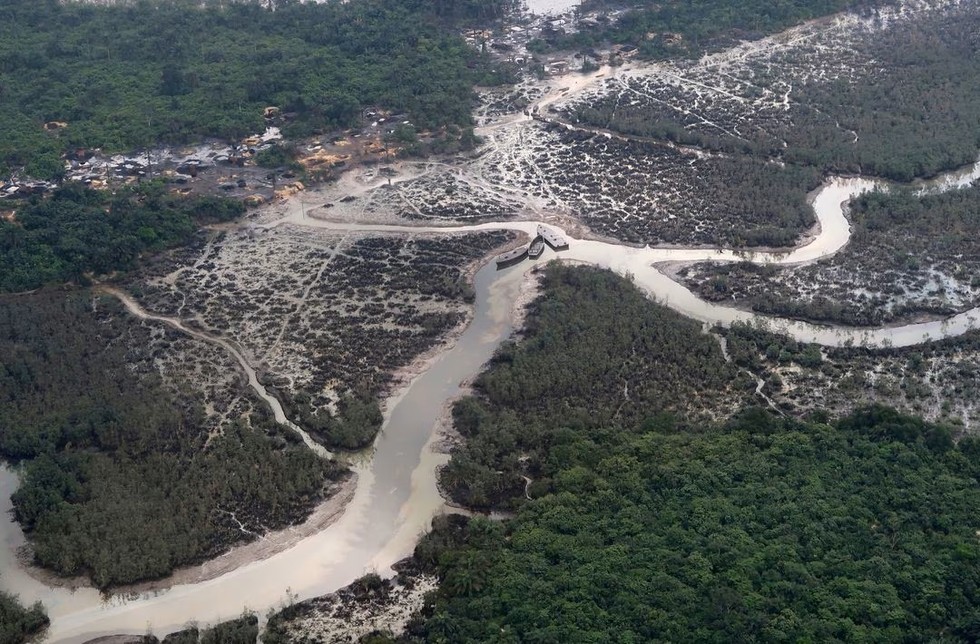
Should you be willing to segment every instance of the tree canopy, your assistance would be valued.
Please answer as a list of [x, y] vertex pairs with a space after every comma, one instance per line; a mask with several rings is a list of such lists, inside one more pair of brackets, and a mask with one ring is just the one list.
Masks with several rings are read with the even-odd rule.
[[201, 223], [230, 220], [244, 212], [244, 207], [240, 202], [218, 197], [182, 197], [167, 193], [163, 185], [155, 183], [126, 187], [115, 193], [93, 190], [76, 183], [69, 183], [55, 191], [50, 198], [37, 198], [18, 210], [11, 221], [0, 219], [0, 292], [25, 291], [52, 282], [81, 281], [88, 272], [99, 275], [132, 268], [142, 252], [159, 250], [185, 242], [194, 234]]
[[167, 575], [175, 567], [205, 560], [267, 529], [282, 528], [302, 519], [325, 494], [329, 483], [346, 475], [342, 465], [319, 458], [269, 418], [263, 406], [244, 418], [231, 417], [211, 434], [204, 422], [203, 395], [191, 385], [176, 389], [162, 380], [156, 367], [150, 330], [125, 313], [116, 301], [80, 289], [67, 294], [44, 289], [36, 294], [0, 297], [0, 456], [22, 463], [21, 484], [13, 496], [14, 514], [30, 540], [37, 563], [68, 576], [85, 575], [101, 588]]
[[688, 411], [724, 406], [753, 382], [742, 382], [736, 370], [726, 363], [716, 340], [701, 333], [701, 325], [650, 301], [628, 281], [603, 269], [549, 265], [542, 282], [545, 294], [531, 305], [522, 341], [501, 345], [487, 370], [473, 383], [477, 395], [460, 400], [453, 407], [454, 426], [465, 439], [441, 474], [441, 483], [457, 501], [476, 507], [508, 506], [525, 498], [523, 475], [537, 481], [530, 492], [547, 490], [549, 483], [568, 461], [581, 455], [571, 438], [578, 434], [597, 444], [623, 439], [616, 428], [633, 427], [657, 416], [686, 415]]
[[[631, 395], [621, 415], [606, 414], [623, 400], [621, 388], [605, 387], [602, 374], [633, 366], [633, 345], [618, 343], [604, 321], [615, 316], [623, 328], [634, 328], [658, 304], [625, 304], [603, 318], [590, 316], [587, 308], [566, 307], [560, 316], [546, 313], [573, 292], [575, 301], [602, 300], [606, 285], [590, 268], [551, 269], [526, 338], [506, 350], [480, 378], [482, 391], [494, 391], [494, 383], [519, 382], [508, 396], [491, 396], [490, 409], [474, 416], [472, 402], [457, 408], [456, 425], [468, 442], [452, 459], [479, 459], [490, 466], [523, 453], [542, 466], [548, 480], [535, 482], [512, 520], [442, 518], [416, 548], [416, 559], [438, 573], [442, 583], [424, 618], [414, 620], [405, 639], [436, 642], [879, 641], [975, 641], [980, 634], [980, 549], [976, 519], [980, 510], [980, 440], [968, 436], [955, 445], [949, 429], [876, 405], [833, 422], [799, 421], [750, 407], [722, 422], [663, 416], [664, 403], [657, 396]], [[563, 351], [566, 369], [596, 383], [592, 394], [551, 386], [537, 388], [530, 380], [549, 375], [532, 370], [539, 347], [550, 342], [549, 357], [570, 328], [596, 346], [594, 351]], [[660, 317], [665, 330], [658, 338], [700, 354], [700, 329]], [[514, 430], [489, 450], [477, 427], [508, 416]], [[692, 406], [721, 385], [694, 372], [687, 379]], [[668, 371], [686, 363], [680, 355], [662, 358], [657, 367]], [[527, 380], [514, 381], [514, 371], [526, 367]], [[575, 412], [575, 403], [595, 412], [589, 417]], [[633, 289], [623, 279], [618, 279], [621, 294]], [[533, 405], [553, 413], [528, 413]]]
[[[258, 2], [201, 3], [188, 0], [148, 0], [103, 6], [96, 3], [14, 0], [0, 6], [0, 89], [0, 177], [21, 166], [39, 179], [58, 174], [62, 150], [81, 147], [119, 150], [212, 137], [237, 139], [264, 129], [263, 108], [275, 105], [291, 116], [286, 134], [307, 135], [315, 129], [346, 127], [358, 121], [363, 107], [376, 105], [406, 113], [417, 126], [470, 125], [474, 83], [495, 83], [502, 79], [483, 55], [468, 47], [449, 25], [497, 18], [510, 6], [502, 0], [478, 3], [464, 0], [366, 0], [358, 2], [274, 2], [274, 8]], [[49, 132], [42, 127], [47, 122], [68, 123], [65, 128]]]
[[513, 520], [502, 525], [475, 520], [447, 545], [439, 530], [419, 546], [419, 553], [435, 563], [443, 579], [434, 613], [422, 631], [428, 641], [710, 641], [975, 641], [980, 631], [980, 548], [976, 536], [980, 442], [971, 438], [954, 447], [947, 430], [884, 408], [869, 408], [831, 425], [783, 420], [761, 412], [745, 414], [724, 425], [691, 432], [664, 425], [633, 433], [614, 447], [580, 440], [579, 453], [589, 455], [561, 469], [552, 493], [528, 503]]
[[40, 633], [48, 625], [49, 621], [40, 603], [35, 604], [29, 608], [25, 608], [18, 602], [16, 597], [7, 593], [0, 592], [0, 644], [22, 644]]

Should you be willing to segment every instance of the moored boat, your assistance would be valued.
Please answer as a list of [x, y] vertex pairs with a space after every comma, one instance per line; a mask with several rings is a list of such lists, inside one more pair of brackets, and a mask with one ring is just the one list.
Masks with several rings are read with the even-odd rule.
[[525, 259], [528, 255], [528, 246], [522, 246], [520, 247], [497, 256], [496, 261], [497, 267], [501, 268], [515, 264]]
[[531, 259], [536, 259], [541, 256], [544, 250], [545, 243], [540, 236], [534, 239], [530, 245], [528, 252], [528, 257]]
[[568, 249], [568, 243], [562, 236], [550, 229], [544, 226], [539, 224], [537, 228], [537, 235], [541, 238], [554, 250], [563, 250]]

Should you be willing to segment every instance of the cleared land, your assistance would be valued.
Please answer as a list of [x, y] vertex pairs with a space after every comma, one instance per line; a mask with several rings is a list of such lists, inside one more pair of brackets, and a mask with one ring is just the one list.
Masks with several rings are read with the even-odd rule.
[[818, 186], [821, 176], [814, 170], [702, 152], [650, 141], [626, 141], [600, 133], [570, 132], [560, 127], [525, 122], [505, 125], [484, 134], [487, 143], [478, 157], [465, 164], [399, 162], [392, 170], [393, 182], [389, 187], [380, 173], [364, 170], [361, 178], [376, 184], [365, 188], [352, 179], [309, 195], [312, 215], [335, 220], [443, 224], [557, 217], [571, 217], [585, 224], [595, 234], [631, 243], [703, 245], [787, 245], [813, 226], [814, 218], [805, 201], [807, 192]]
[[390, 580], [380, 578], [377, 574], [369, 574], [335, 593], [288, 606], [271, 617], [262, 639], [267, 644], [279, 644], [285, 642], [316, 642], [328, 644], [346, 644], [356, 642], [372, 641], [371, 636], [378, 636], [380, 641], [393, 641], [383, 638], [401, 635], [413, 622], [417, 625], [427, 595], [438, 587], [435, 576], [419, 571], [416, 563], [410, 559], [396, 564], [397, 576]]

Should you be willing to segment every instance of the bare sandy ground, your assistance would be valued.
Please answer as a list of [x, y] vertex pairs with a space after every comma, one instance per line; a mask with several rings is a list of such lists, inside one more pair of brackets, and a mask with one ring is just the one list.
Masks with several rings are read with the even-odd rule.
[[432, 575], [419, 575], [413, 579], [411, 585], [405, 585], [395, 582], [390, 592], [384, 600], [369, 599], [360, 601], [344, 593], [329, 595], [313, 600], [315, 608], [306, 614], [284, 624], [290, 641], [319, 642], [334, 644], [358, 642], [361, 637], [375, 631], [389, 632], [396, 636], [403, 632], [412, 615], [423, 608], [425, 595], [438, 587], [438, 580]]
[[524, 327], [526, 321], [529, 305], [538, 298], [541, 294], [542, 287], [541, 282], [541, 271], [536, 267], [524, 275], [520, 288], [519, 295], [517, 299], [514, 303], [511, 310], [511, 323], [515, 335], [519, 335], [523, 333]]

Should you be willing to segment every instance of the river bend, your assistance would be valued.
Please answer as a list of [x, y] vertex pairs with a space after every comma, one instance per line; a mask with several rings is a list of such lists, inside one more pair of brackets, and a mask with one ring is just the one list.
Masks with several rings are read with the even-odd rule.
[[[359, 477], [353, 499], [338, 522], [282, 552], [207, 581], [173, 587], [165, 591], [103, 600], [95, 589], [52, 588], [31, 577], [17, 561], [17, 551], [24, 543], [23, 533], [11, 519], [10, 495], [17, 486], [16, 473], [0, 466], [0, 570], [0, 589], [19, 594], [24, 602], [43, 601], [51, 618], [50, 641], [78, 642], [113, 633], [143, 634], [150, 628], [160, 635], [178, 629], [193, 619], [206, 624], [235, 617], [246, 607], [262, 615], [291, 596], [303, 599], [331, 592], [370, 571], [387, 572], [391, 564], [409, 553], [434, 514], [444, 508], [435, 484], [435, 468], [447, 458], [430, 449], [434, 429], [447, 402], [460, 394], [460, 383], [478, 372], [499, 344], [511, 334], [511, 313], [526, 271], [556, 256], [549, 250], [538, 260], [498, 271], [488, 264], [475, 277], [476, 302], [473, 320], [452, 347], [440, 355], [388, 405], [389, 412], [370, 458], [355, 467]], [[655, 268], [660, 262], [743, 261], [783, 265], [817, 260], [835, 253], [847, 243], [851, 232], [843, 209], [847, 201], [868, 190], [888, 187], [881, 182], [857, 178], [831, 178], [811, 196], [817, 219], [817, 234], [809, 244], [782, 252], [750, 252], [721, 249], [635, 248], [602, 241], [571, 238], [561, 257], [606, 267], [630, 278], [649, 295], [681, 313], [709, 324], [728, 325], [736, 321], [761, 322], [798, 340], [830, 346], [907, 346], [967, 332], [980, 318], [977, 308], [945, 320], [883, 328], [857, 329], [778, 319], [705, 302]], [[297, 199], [286, 216], [268, 226], [287, 224], [357, 232], [437, 233], [503, 229], [535, 233], [537, 221], [513, 221], [454, 227], [395, 226], [329, 222], [306, 217]], [[113, 291], [133, 314], [164, 323], [192, 336], [222, 345], [242, 365], [252, 386], [271, 406], [278, 421], [301, 433], [310, 448], [318, 448], [301, 429], [289, 422], [277, 400], [265, 393], [247, 360], [232, 342], [195, 331], [176, 320], [146, 313], [124, 293]], [[964, 186], [980, 177], [979, 164], [918, 185], [924, 191], [941, 191]]]

